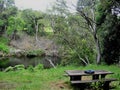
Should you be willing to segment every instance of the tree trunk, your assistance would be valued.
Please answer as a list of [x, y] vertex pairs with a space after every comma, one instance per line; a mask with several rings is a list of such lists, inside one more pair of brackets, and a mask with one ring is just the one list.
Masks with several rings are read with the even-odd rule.
[[101, 60], [101, 54], [99, 41], [97, 36], [97, 32], [95, 20], [95, 13], [94, 9], [90, 9], [92, 14], [92, 18], [93, 22], [92, 21], [90, 25], [93, 25], [91, 26], [90, 26], [91, 32], [93, 36], [95, 43], [97, 53], [96, 58], [96, 64], [99, 64]]
[[36, 32], [35, 37], [36, 42], [38, 42], [38, 35], [37, 37], [38, 33], [38, 22], [34, 20], [35, 30], [35, 34]]
[[57, 68], [56, 67], [52, 61], [53, 60], [47, 59], [45, 60], [49, 61], [50, 65], [52, 65], [53, 68]]
[[38, 41], [38, 22], [35, 26], [36, 32], [36, 41]]
[[95, 43], [97, 52], [96, 60], [96, 64], [100, 64], [101, 58], [101, 54], [99, 41], [97, 37], [96, 36], [95, 34], [94, 39]]

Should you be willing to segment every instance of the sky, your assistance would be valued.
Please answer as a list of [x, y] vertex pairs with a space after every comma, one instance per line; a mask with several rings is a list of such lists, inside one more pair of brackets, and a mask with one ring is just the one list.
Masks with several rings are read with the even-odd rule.
[[[20, 9], [25, 9], [32, 8], [34, 10], [39, 10], [45, 12], [46, 10], [46, 9], [50, 8], [51, 4], [52, 6], [56, 0], [15, 0], [15, 5]], [[69, 5], [75, 4], [77, 0], [66, 0]]]

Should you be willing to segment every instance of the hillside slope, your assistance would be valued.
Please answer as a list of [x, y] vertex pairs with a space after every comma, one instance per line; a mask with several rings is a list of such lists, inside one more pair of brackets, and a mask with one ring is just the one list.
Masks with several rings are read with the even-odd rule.
[[58, 53], [58, 47], [53, 40], [51, 40], [45, 37], [40, 37], [39, 36], [38, 41], [36, 41], [34, 36], [29, 36], [25, 34], [24, 34], [22, 35], [21, 35], [19, 39], [15, 40], [11, 40], [10, 45], [11, 47], [16, 49], [17, 50], [26, 50], [24, 51], [33, 50], [38, 50], [39, 49], [44, 51], [47, 55], [55, 53]]

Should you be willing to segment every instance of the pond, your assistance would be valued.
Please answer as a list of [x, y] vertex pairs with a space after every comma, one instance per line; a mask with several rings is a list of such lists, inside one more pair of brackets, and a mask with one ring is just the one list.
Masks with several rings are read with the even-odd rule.
[[[10, 66], [14, 66], [17, 65], [22, 64], [26, 67], [30, 66], [31, 64], [33, 67], [39, 64], [43, 64], [44, 68], [50, 68], [54, 66], [51, 64], [57, 65], [58, 64], [60, 63], [60, 59], [58, 57], [52, 56], [46, 56], [44, 57], [8, 57], [0, 58], [0, 70], [4, 70], [6, 68]], [[51, 63], [52, 61], [52, 64]]]

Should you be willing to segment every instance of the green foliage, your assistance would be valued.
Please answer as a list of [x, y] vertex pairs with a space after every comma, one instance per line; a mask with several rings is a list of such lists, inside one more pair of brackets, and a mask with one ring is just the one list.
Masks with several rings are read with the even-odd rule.
[[3, 26], [4, 24], [4, 20], [1, 20], [0, 18], [0, 26]]
[[0, 42], [0, 51], [7, 53], [9, 52], [9, 47], [3, 43]]
[[0, 43], [8, 44], [9, 41], [8, 38], [2, 37], [0, 37]]
[[9, 48], [7, 44], [8, 44], [8, 39], [6, 38], [0, 37], [0, 51], [7, 53], [9, 52]]
[[0, 13], [1, 11], [0, 16], [0, 32], [1, 36], [5, 31], [6, 33], [6, 29], [8, 25], [8, 21], [9, 17], [16, 15], [17, 9], [14, 5], [14, 0], [5, 0], [7, 1], [1, 0], [0, 3]]
[[[94, 49], [96, 44], [95, 45], [94, 40], [93, 38], [97, 31], [95, 30], [89, 30], [92, 29], [88, 26], [92, 25], [91, 26], [93, 29], [94, 27], [93, 23], [94, 24], [92, 20], [93, 19], [93, 15], [92, 14], [90, 9], [93, 9], [94, 9], [94, 4], [96, 4], [95, 1], [91, 0], [88, 1], [86, 0], [79, 1], [81, 5], [80, 6], [85, 6], [84, 11], [82, 14], [87, 16], [85, 16], [81, 17], [78, 13], [72, 14], [66, 10], [68, 10], [68, 8], [66, 7], [66, 3], [64, 0], [63, 1], [63, 2], [58, 0], [57, 3], [60, 5], [58, 6], [55, 5], [54, 9], [53, 7], [53, 13], [57, 11], [58, 12], [57, 15], [54, 15], [50, 17], [52, 18], [51, 20], [53, 31], [56, 39], [63, 47], [62, 51], [60, 52], [65, 52], [65, 55], [61, 55], [63, 62], [63, 64], [72, 64], [70, 63], [85, 64], [92, 63], [94, 62], [97, 50]], [[61, 7], [63, 8], [61, 10]], [[65, 6], [65, 7], [62, 7], [63, 6]], [[77, 6], [79, 7], [79, 5]], [[87, 8], [91, 8], [89, 9]]]
[[29, 65], [27, 69], [28, 71], [33, 72], [34, 72], [34, 67], [31, 65]]
[[45, 23], [43, 18], [43, 14], [41, 12], [35, 11], [31, 9], [25, 9], [27, 10], [23, 10], [21, 14], [22, 18], [23, 19], [25, 23], [27, 23], [25, 26], [27, 34], [32, 35], [34, 35], [36, 32], [36, 26], [38, 23], [38, 32], [41, 33], [39, 32], [44, 32], [43, 28], [44, 30], [44, 25]]
[[27, 56], [40, 56], [45, 53], [43, 52], [45, 51], [40, 50], [30, 50], [26, 52]]
[[95, 57], [94, 58], [95, 53], [94, 46], [94, 42], [92, 37], [90, 33], [88, 32], [87, 27], [83, 27], [86, 25], [80, 21], [84, 21], [83, 20], [82, 18], [77, 15], [79, 14], [74, 14], [74, 15], [69, 13], [65, 19], [64, 14], [63, 16], [59, 15], [58, 16], [54, 16], [52, 20], [55, 20], [50, 22], [53, 23], [54, 23], [53, 30], [56, 41], [61, 45], [62, 45], [62, 49], [60, 48], [61, 52], [60, 50], [61, 54], [60, 52], [62, 58], [62, 62], [60, 62], [64, 65], [69, 64], [80, 64], [84, 63], [81, 59], [81, 58], [87, 62], [88, 64], [88, 60], [91, 64], [92, 63]]
[[102, 88], [104, 84], [102, 83], [104, 82], [97, 82], [93, 84], [90, 86], [94, 89], [92, 90], [104, 90]]
[[43, 70], [44, 68], [43, 64], [38, 64], [37, 67], [36, 65], [34, 69], [37, 70]]
[[[63, 49], [66, 54], [67, 52], [67, 58], [65, 54], [65, 58], [63, 59], [66, 60], [70, 61], [69, 63], [73, 64], [72, 63], [76, 64], [74, 63], [79, 64], [83, 64], [83, 61], [82, 63], [81, 58], [83, 59], [88, 63], [89, 60], [89, 63], [93, 63], [93, 59], [94, 59], [95, 52], [93, 48], [94, 48], [94, 43], [89, 42], [92, 41], [91, 35], [90, 37], [87, 31], [86, 33], [84, 29], [83, 33], [82, 30], [81, 30], [77, 32], [73, 31], [75, 30], [70, 30], [70, 33], [69, 30], [66, 34], [65, 32], [65, 36], [63, 33], [63, 38], [62, 36], [60, 40], [63, 45], [64, 43], [64, 49]], [[80, 32], [83, 34], [78, 34]], [[88, 35], [88, 37], [85, 36]]]
[[108, 64], [118, 63], [119, 61], [120, 51], [119, 46], [120, 48], [120, 40], [119, 36], [120, 32], [119, 27], [120, 29], [120, 23], [118, 18], [117, 15], [113, 15], [111, 11], [111, 8], [114, 7], [119, 7], [119, 1], [115, 0], [114, 1], [112, 0], [106, 0], [102, 2], [101, 2], [99, 6], [98, 7], [97, 25], [98, 31], [99, 29], [99, 34], [101, 37], [101, 42], [102, 46], [101, 44], [102, 50], [101, 49], [102, 53], [102, 59]]
[[22, 19], [17, 16], [15, 17], [11, 16], [10, 18], [9, 16], [8, 23], [7, 34], [10, 35], [12, 35], [15, 30], [17, 31], [24, 30], [25, 22], [24, 23], [23, 19]]
[[9, 63], [9, 59], [7, 58], [1, 58], [0, 61], [0, 67], [4, 67], [5, 66]]
[[106, 16], [105, 10], [104, 10], [102, 5], [100, 3], [97, 7], [97, 12], [98, 10], [96, 17], [96, 19], [97, 25], [101, 25], [103, 23]]
[[120, 23], [118, 19], [117, 21], [117, 17], [113, 17], [112, 15], [111, 20], [108, 19], [104, 24], [107, 22], [112, 22], [108, 24], [110, 25], [106, 25], [104, 28], [104, 30], [108, 31], [107, 32], [104, 38], [105, 38], [103, 42], [103, 48], [104, 46], [103, 53], [103, 57], [105, 61], [109, 64], [118, 63], [120, 58], [120, 47], [119, 49], [120, 45], [120, 39], [119, 35], [120, 33], [119, 29], [120, 25], [119, 27]]

